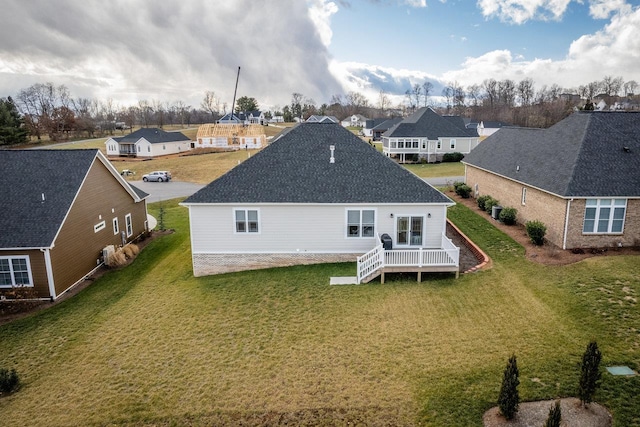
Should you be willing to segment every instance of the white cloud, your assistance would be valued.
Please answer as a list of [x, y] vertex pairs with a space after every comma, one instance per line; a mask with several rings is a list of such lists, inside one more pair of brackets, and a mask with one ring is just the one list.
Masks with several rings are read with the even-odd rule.
[[427, 0], [403, 0], [403, 3], [409, 6], [419, 8], [423, 8], [427, 6], [426, 1]]
[[593, 18], [598, 19], [608, 19], [612, 15], [618, 13], [627, 13], [631, 11], [631, 6], [626, 3], [626, 0], [590, 0], [590, 14]]
[[489, 18], [496, 17], [502, 21], [517, 24], [521, 24], [529, 20], [560, 20], [572, 0], [478, 0], [477, 4], [485, 18]]
[[309, 5], [309, 15], [317, 30], [324, 45], [328, 47], [331, 43], [332, 35], [333, 35], [330, 24], [330, 20], [332, 15], [338, 12], [338, 7], [334, 2], [325, 0], [307, 0]]

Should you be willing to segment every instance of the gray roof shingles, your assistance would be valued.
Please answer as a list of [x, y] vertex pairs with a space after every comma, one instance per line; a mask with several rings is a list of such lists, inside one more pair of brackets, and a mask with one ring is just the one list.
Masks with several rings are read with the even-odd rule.
[[430, 108], [426, 107], [420, 109], [412, 115], [399, 123], [382, 135], [385, 137], [397, 138], [408, 137], [426, 137], [430, 140], [436, 140], [441, 137], [478, 137], [477, 129], [466, 129], [464, 122], [459, 116], [440, 116]]
[[0, 216], [0, 248], [33, 248], [48, 247], [52, 244], [56, 234], [97, 154], [97, 150], [0, 150], [0, 186], [3, 190], [2, 214]]
[[142, 128], [128, 135], [118, 138], [112, 138], [120, 143], [135, 143], [142, 138], [146, 139], [151, 144], [181, 141], [189, 141], [189, 138], [180, 132], [167, 132], [157, 128]]
[[536, 187], [563, 197], [640, 197], [640, 112], [577, 112], [548, 129], [504, 128], [485, 140], [466, 156], [463, 162]]
[[[331, 204], [418, 203], [452, 203], [450, 199], [415, 175], [403, 168], [339, 125], [331, 123], [303, 123], [289, 129], [263, 150], [185, 200], [184, 204], [213, 203], [308, 203]], [[330, 163], [330, 144], [335, 146], [335, 163]]]

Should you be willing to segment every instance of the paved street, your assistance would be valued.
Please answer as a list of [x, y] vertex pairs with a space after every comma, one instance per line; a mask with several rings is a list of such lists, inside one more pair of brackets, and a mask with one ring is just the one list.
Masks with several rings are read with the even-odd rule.
[[187, 197], [204, 187], [204, 185], [187, 182], [176, 181], [172, 181], [166, 182], [155, 182], [133, 181], [128, 181], [133, 185], [146, 192], [150, 195], [146, 200], [150, 203], [181, 197]]
[[443, 177], [429, 178], [425, 178], [424, 180], [433, 186], [439, 187], [450, 185], [452, 185], [454, 182], [459, 181], [463, 182], [464, 180], [464, 176], [454, 176], [450, 177]]

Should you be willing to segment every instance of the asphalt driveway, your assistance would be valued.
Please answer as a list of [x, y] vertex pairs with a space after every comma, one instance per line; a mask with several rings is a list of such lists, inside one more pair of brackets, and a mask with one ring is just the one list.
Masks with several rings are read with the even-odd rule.
[[191, 195], [200, 189], [204, 187], [204, 185], [172, 180], [168, 182], [155, 182], [133, 181], [128, 181], [133, 185], [149, 194], [147, 201], [150, 203], [177, 198], [182, 197], [186, 197]]

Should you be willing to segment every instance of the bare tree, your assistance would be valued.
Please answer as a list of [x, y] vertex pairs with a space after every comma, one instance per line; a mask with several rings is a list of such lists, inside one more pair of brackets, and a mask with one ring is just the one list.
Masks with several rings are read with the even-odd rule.
[[206, 91], [205, 96], [201, 103], [201, 108], [211, 114], [211, 119], [214, 120], [219, 116], [220, 108], [220, 100], [213, 91]]
[[481, 93], [482, 89], [480, 85], [476, 84], [471, 84], [467, 89], [467, 93], [468, 97], [472, 100], [472, 106], [474, 107], [478, 107], [481, 95]]
[[446, 110], [447, 114], [449, 113], [452, 106], [452, 101], [454, 94], [454, 90], [450, 83], [442, 89], [442, 96], [445, 98], [446, 102]]
[[304, 97], [301, 93], [294, 92], [293, 94], [292, 92], [291, 105], [291, 112], [294, 118], [295, 117], [302, 118], [302, 104]]
[[613, 77], [608, 75], [603, 78], [601, 82], [601, 88], [603, 92], [610, 96], [616, 96], [621, 90], [623, 86], [624, 82], [622, 77]]
[[428, 98], [431, 93], [433, 89], [433, 85], [430, 81], [425, 81], [422, 86], [423, 95], [424, 99], [424, 106], [427, 107], [428, 105]]
[[412, 92], [413, 102], [411, 103], [417, 107], [421, 106], [420, 105], [420, 101], [422, 96], [422, 86], [417, 83], [413, 85]]
[[378, 108], [383, 116], [384, 114], [385, 116], [385, 112], [389, 107], [391, 103], [389, 98], [387, 94], [383, 91], [385, 90], [380, 90], [378, 100]]
[[498, 82], [498, 91], [501, 104], [509, 108], [513, 106], [515, 102], [515, 83], [511, 79], [506, 79]]
[[489, 106], [493, 111], [498, 101], [498, 85], [496, 80], [492, 78], [488, 79], [485, 79], [482, 84], [486, 97], [489, 102]]
[[637, 87], [638, 87], [638, 83], [634, 80], [631, 80], [624, 83], [623, 87], [625, 95], [626, 96], [630, 96], [634, 95]]
[[534, 84], [532, 78], [527, 78], [522, 80], [518, 83], [517, 90], [518, 96], [520, 101], [520, 105], [525, 106], [529, 106], [533, 102], [534, 96]]

